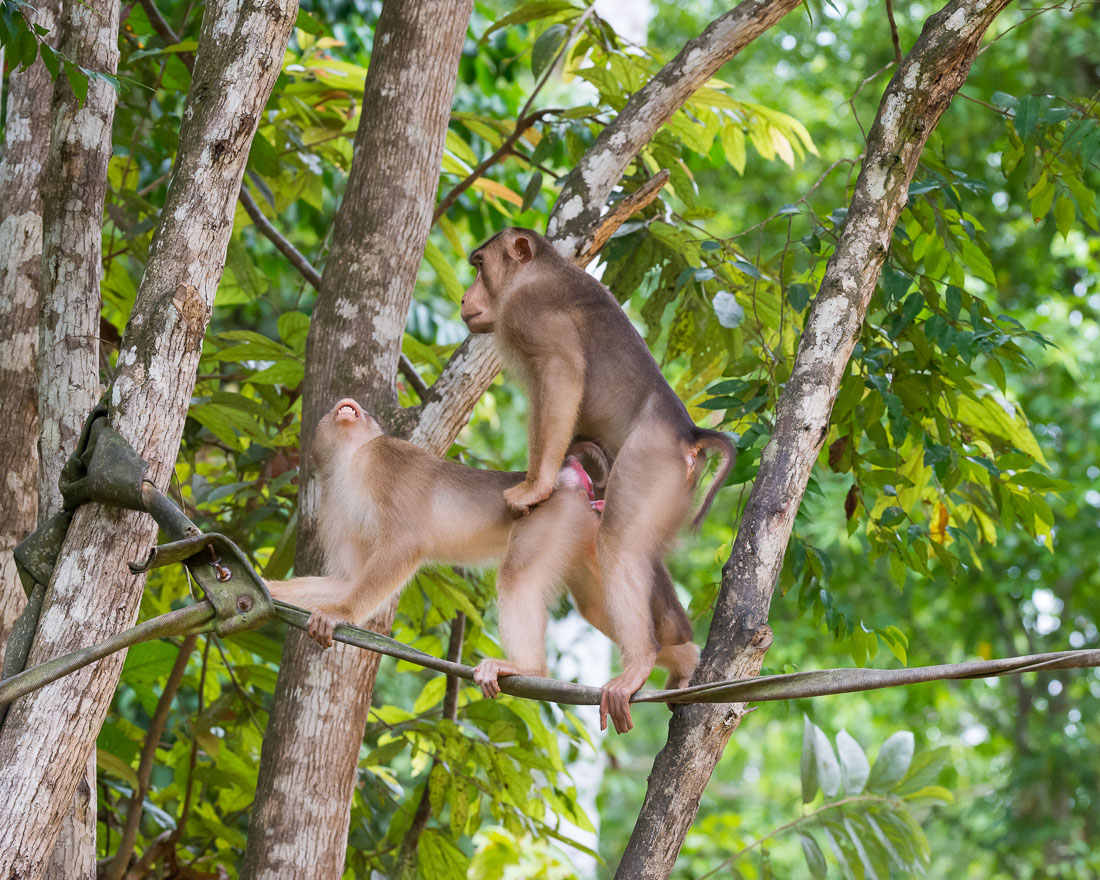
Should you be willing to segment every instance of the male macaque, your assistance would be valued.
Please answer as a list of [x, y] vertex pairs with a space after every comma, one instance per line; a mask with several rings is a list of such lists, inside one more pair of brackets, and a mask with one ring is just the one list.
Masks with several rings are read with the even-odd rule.
[[[507, 660], [486, 659], [475, 669], [475, 680], [487, 697], [499, 694], [498, 675], [546, 675], [545, 636], [547, 605], [564, 583], [584, 617], [611, 636], [595, 553], [599, 515], [592, 509], [590, 480], [577, 458], [588, 460], [600, 486], [608, 473], [607, 459], [596, 444], [582, 442], [573, 447], [555, 479], [557, 492], [528, 517], [518, 518], [504, 501], [503, 493], [525, 474], [475, 469], [439, 457], [404, 440], [385, 435], [375, 420], [352, 399], [343, 399], [321, 418], [315, 438], [313, 454], [321, 487], [319, 530], [327, 574], [268, 583], [272, 597], [310, 609], [309, 634], [324, 647], [332, 646], [334, 626], [343, 621], [361, 625], [377, 607], [400, 590], [421, 565], [432, 562], [471, 565], [501, 560], [498, 581], [500, 636]], [[670, 669], [670, 686], [686, 685], [698, 660], [690, 625], [662, 565], [662, 586], [656, 595], [647, 627], [657, 632], [662, 648], [659, 662]], [[628, 710], [611, 712], [616, 729], [623, 733], [632, 726]]]
[[629, 697], [645, 683], [661, 648], [661, 636], [653, 625], [652, 607], [661, 599], [667, 574], [662, 560], [690, 512], [697, 473], [697, 457], [709, 450], [716, 451], [723, 461], [693, 523], [698, 525], [730, 470], [736, 452], [727, 437], [719, 432], [698, 428], [663, 377], [648, 348], [612, 295], [603, 285], [561, 256], [547, 239], [528, 229], [508, 228], [474, 251], [470, 260], [478, 275], [462, 300], [462, 317], [473, 333], [493, 333], [505, 364], [512, 367], [526, 384], [530, 401], [528, 470], [526, 478], [503, 493], [510, 507], [523, 513], [552, 497], [556, 475], [572, 439], [580, 437], [596, 442], [613, 461], [605, 493], [606, 505], [596, 541], [612, 637], [622, 648], [624, 673], [604, 686], [602, 707], [617, 717], [629, 712]]

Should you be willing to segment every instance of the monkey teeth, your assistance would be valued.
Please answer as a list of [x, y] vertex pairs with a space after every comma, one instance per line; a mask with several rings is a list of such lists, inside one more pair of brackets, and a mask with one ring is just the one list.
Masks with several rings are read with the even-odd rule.
[[353, 417], [357, 416], [355, 409], [349, 405], [345, 405], [340, 407], [336, 414], [343, 416], [344, 415], [349, 415]]

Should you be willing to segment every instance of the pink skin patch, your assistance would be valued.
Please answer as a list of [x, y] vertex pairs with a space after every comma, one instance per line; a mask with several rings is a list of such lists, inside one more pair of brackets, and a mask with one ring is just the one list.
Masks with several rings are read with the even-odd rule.
[[588, 496], [592, 508], [598, 512], [602, 512], [604, 508], [604, 501], [595, 499], [593, 483], [591, 479], [578, 459], [570, 454], [563, 463], [563, 467], [572, 470], [576, 478], [581, 485], [577, 488], [582, 488]]

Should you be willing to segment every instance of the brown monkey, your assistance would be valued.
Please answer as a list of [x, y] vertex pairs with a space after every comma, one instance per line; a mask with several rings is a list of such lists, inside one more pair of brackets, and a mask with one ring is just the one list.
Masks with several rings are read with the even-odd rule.
[[665, 379], [645, 343], [610, 292], [603, 285], [561, 256], [547, 239], [528, 229], [508, 228], [474, 251], [470, 259], [478, 275], [462, 300], [462, 317], [473, 333], [494, 333], [504, 363], [518, 373], [530, 394], [529, 467], [525, 480], [505, 491], [506, 502], [521, 513], [551, 497], [557, 472], [573, 437], [593, 439], [614, 461], [606, 489], [606, 506], [597, 539], [599, 563], [613, 638], [623, 649], [624, 673], [604, 686], [601, 708], [616, 716], [629, 715], [629, 698], [647, 679], [662, 644], [651, 608], [663, 600], [664, 556], [690, 511], [699, 455], [713, 449], [723, 461], [693, 523], [698, 525], [729, 472], [736, 452], [724, 433], [698, 428]]
[[[498, 675], [546, 675], [545, 636], [548, 603], [564, 581], [583, 616], [609, 635], [595, 551], [595, 538], [599, 520], [591, 505], [592, 485], [578, 458], [587, 459], [601, 486], [608, 473], [607, 459], [595, 443], [577, 443], [556, 480], [559, 492], [530, 516], [518, 519], [504, 502], [503, 491], [525, 476], [521, 473], [475, 469], [443, 459], [406, 441], [385, 435], [375, 420], [352, 399], [339, 401], [319, 422], [313, 452], [321, 487], [319, 530], [328, 574], [269, 583], [272, 597], [310, 609], [309, 634], [324, 647], [332, 646], [334, 626], [342, 622], [361, 623], [383, 602], [398, 592], [422, 563], [476, 564], [503, 558], [498, 575], [500, 634], [508, 660], [487, 659], [477, 666], [475, 680], [487, 697], [498, 694]], [[655, 626], [663, 634], [661, 663], [671, 669], [670, 682], [687, 683], [697, 660], [690, 624], [668, 581], [664, 605], [654, 606]], [[628, 729], [629, 715], [614, 718], [617, 728]]]

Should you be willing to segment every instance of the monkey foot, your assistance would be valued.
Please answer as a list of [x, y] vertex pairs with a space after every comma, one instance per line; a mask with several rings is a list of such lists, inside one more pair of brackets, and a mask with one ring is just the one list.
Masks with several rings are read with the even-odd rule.
[[601, 690], [600, 713], [600, 730], [607, 730], [607, 719], [609, 715], [617, 733], [624, 734], [634, 728], [630, 710], [630, 699], [642, 686], [648, 677], [648, 671], [644, 670], [629, 670], [604, 685]]
[[491, 699], [500, 694], [500, 688], [498, 678], [502, 676], [531, 674], [506, 661], [493, 658], [486, 658], [480, 662], [474, 670], [473, 675], [474, 682], [480, 687], [484, 696]]
[[344, 620], [321, 611], [314, 611], [308, 621], [308, 632], [311, 638], [323, 648], [330, 648], [334, 643], [334, 630], [336, 626], [345, 622]]
[[553, 485], [544, 488], [525, 482], [504, 491], [504, 498], [509, 508], [519, 513], [525, 514], [529, 512], [530, 508], [550, 497], [553, 491]]

